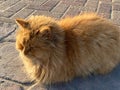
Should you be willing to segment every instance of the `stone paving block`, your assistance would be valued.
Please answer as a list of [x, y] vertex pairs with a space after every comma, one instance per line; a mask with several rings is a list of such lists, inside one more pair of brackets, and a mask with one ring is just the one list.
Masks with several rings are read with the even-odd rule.
[[24, 3], [32, 5], [40, 5], [46, 2], [48, 0], [24, 0]]
[[3, 42], [15, 42], [16, 41], [15, 37], [16, 35], [16, 31], [15, 31], [8, 36], [2, 40], [0, 41]]
[[1, 84], [0, 85], [0, 90], [22, 90], [20, 86], [10, 83], [5, 82]]
[[3, 11], [10, 7], [12, 5], [18, 2], [20, 0], [8, 0], [6, 1], [0, 5], [0, 11]]
[[8, 18], [12, 16], [14, 13], [12, 12], [7, 11], [5, 10], [6, 11], [0, 12], [0, 17], [4, 17]]
[[45, 11], [37, 11], [32, 15], [43, 15], [52, 17], [57, 19], [61, 18], [62, 14], [62, 13], [51, 12]]
[[120, 3], [120, 0], [112, 0], [112, 2]]
[[4, 1], [0, 1], [0, 4], [4, 3], [2, 2]]
[[33, 4], [34, 5], [30, 5], [26, 8], [31, 9], [32, 9], [44, 11], [50, 11], [60, 2], [57, 0], [50, 0], [41, 5], [37, 5]]
[[22, 90], [20, 86], [14, 85], [13, 86], [7, 87], [6, 90]]
[[94, 6], [95, 3], [95, 6], [98, 5], [99, 1], [100, 0], [89, 0], [87, 1], [85, 6]]
[[54, 9], [53, 8], [51, 12], [54, 12], [63, 13], [68, 9], [69, 5], [65, 4], [63, 4], [60, 2]]
[[41, 10], [47, 7], [48, 11], [51, 11], [59, 2], [59, 0], [50, 0], [48, 1], [42, 5], [41, 6]]
[[5, 42], [4, 43], [0, 43], [0, 58], [1, 56], [0, 61], [0, 67], [1, 65], [0, 72], [1, 70], [0, 75], [0, 77], [3, 76], [6, 78], [11, 78], [9, 79], [11, 80], [7, 81], [3, 79], [0, 79], [0, 82], [3, 82], [1, 83], [0, 84], [0, 90], [25, 90], [21, 87], [19, 87], [21, 86], [17, 84], [19, 83], [14, 83], [10, 81], [14, 81], [14, 80], [18, 82], [25, 83], [29, 82], [30, 81], [25, 72], [25, 70], [22, 62], [20, 58], [19, 59], [18, 51], [16, 51], [15, 47], [15, 43]]
[[4, 23], [5, 22], [0, 21], [0, 27], [2, 27]]
[[70, 6], [69, 8], [62, 17], [63, 18], [67, 16], [72, 16], [79, 15], [82, 7], [78, 6]]
[[84, 4], [85, 4], [87, 0], [75, 0], [75, 1], [63, 0], [62, 3], [65, 4], [75, 6], [84, 6]]
[[2, 23], [6, 22], [4, 23], [10, 23], [14, 24], [16, 22], [12, 19], [4, 17], [0, 17], [0, 22], [4, 22]]
[[[17, 30], [16, 30], [13, 32], [8, 36], [0, 41], [1, 42], [15, 42], [17, 40], [15, 38]], [[15, 25], [15, 28], [17, 28], [17, 25]], [[13, 24], [10, 25], [13, 26]], [[2, 26], [2, 25], [1, 24], [1, 26]]]
[[108, 13], [99, 13], [97, 14], [104, 18], [111, 19], [111, 15]]
[[112, 20], [115, 24], [120, 26], [120, 11], [113, 11], [112, 14], [111, 20], [112, 18]]
[[118, 11], [120, 11], [120, 4], [114, 4], [113, 6], [113, 10]]
[[15, 48], [15, 43], [5, 42], [4, 41], [4, 45], [1, 47], [0, 48], [0, 57], [1, 55], [0, 63], [0, 67], [1, 65], [0, 71], [2, 71], [0, 74], [0, 76], [4, 76], [8, 78], [12, 78], [10, 79], [15, 80], [22, 82], [24, 82], [29, 81], [29, 80], [25, 72], [25, 70], [22, 62], [20, 58], [19, 57], [18, 53]]
[[41, 7], [39, 6], [47, 1], [48, 0], [38, 0], [40, 1], [36, 0], [34, 1], [26, 0], [27, 3], [29, 3], [27, 7], [29, 9], [35, 9], [39, 10]]
[[98, 5], [98, 0], [95, 0], [91, 1], [93, 0], [88, 0], [85, 5], [85, 6], [82, 10], [82, 12], [96, 12]]
[[99, 3], [99, 5], [98, 12], [101, 13], [110, 13], [112, 8], [112, 5], [109, 3], [104, 3], [103, 2]]
[[25, 9], [23, 9], [17, 13], [13, 16], [12, 15], [11, 19], [22, 18], [27, 18], [31, 13], [32, 15], [32, 13], [34, 10], [23, 8]]
[[74, 2], [78, 3], [78, 5], [82, 6], [83, 5], [84, 6], [87, 1], [88, 0], [74, 0]]
[[82, 13], [89, 12], [96, 12], [96, 8], [92, 7], [86, 7], [88, 6], [84, 7], [82, 11], [81, 10]]
[[15, 13], [26, 6], [26, 4], [22, 2], [19, 2], [17, 3], [13, 6], [8, 9], [7, 11]]
[[[68, 0], [59, 0], [63, 2], [68, 2]], [[73, 0], [69, 0], [69, 2], [73, 2]]]
[[106, 3], [111, 2], [112, 2], [112, 0], [98, 0], [102, 2], [108, 2]]
[[26, 7], [29, 9], [33, 9], [38, 10], [42, 8], [40, 7], [42, 6], [38, 5], [31, 4]]
[[0, 40], [1, 40], [6, 37], [15, 30], [15, 27], [8, 23], [4, 23], [2, 27], [0, 27]]
[[111, 18], [112, 5], [113, 4], [107, 3], [102, 2], [100, 3], [99, 4], [97, 12], [99, 15], [102, 15], [106, 18]]
[[[11, 87], [15, 84], [9, 83], [4, 81], [4, 82], [0, 84], [0, 90], [10, 90], [9, 87]], [[1, 79], [1, 81], [2, 81], [2, 80]]]
[[23, 3], [30, 4], [39, 5], [44, 3], [49, 0], [22, 0], [25, 2]]

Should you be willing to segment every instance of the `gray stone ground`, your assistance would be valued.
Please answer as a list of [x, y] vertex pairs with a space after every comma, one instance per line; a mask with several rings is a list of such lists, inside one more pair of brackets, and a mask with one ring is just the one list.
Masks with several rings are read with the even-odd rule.
[[[0, 90], [24, 90], [29, 87], [30, 87], [31, 83], [30, 85], [29, 79], [26, 75], [24, 71], [23, 65], [20, 59], [19, 58], [18, 53], [15, 49], [15, 34], [17, 26], [16, 25], [14, 19], [17, 18], [26, 18], [32, 15], [45, 15], [53, 17], [58, 19], [61, 18], [66, 17], [64, 16], [70, 15], [72, 16], [77, 15], [83, 12], [96, 12], [100, 15], [111, 20], [116, 24], [119, 26], [120, 26], [120, 0], [0, 0]], [[33, 90], [46, 90], [44, 89], [39, 89], [37, 88]], [[19, 85], [20, 82], [23, 85]]]

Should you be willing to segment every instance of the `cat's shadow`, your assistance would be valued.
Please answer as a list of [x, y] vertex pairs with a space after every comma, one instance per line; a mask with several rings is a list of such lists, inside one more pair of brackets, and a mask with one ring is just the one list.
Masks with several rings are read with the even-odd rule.
[[96, 76], [92, 75], [86, 78], [80, 78], [78, 77], [74, 79], [73, 80], [66, 83], [60, 83], [49, 85], [46, 86], [47, 90], [120, 90], [120, 64], [119, 66], [115, 68], [112, 72], [106, 75], [98, 75]]

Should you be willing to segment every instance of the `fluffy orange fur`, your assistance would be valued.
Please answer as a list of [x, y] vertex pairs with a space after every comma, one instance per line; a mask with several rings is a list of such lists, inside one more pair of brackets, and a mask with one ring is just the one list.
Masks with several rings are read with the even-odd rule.
[[16, 21], [19, 27], [19, 29], [16, 36], [16, 47], [19, 51], [24, 64], [27, 71], [31, 78], [41, 83], [49, 84], [50, 83], [61, 82], [70, 80], [76, 76], [86, 76], [92, 73], [103, 74], [105, 74], [111, 71], [114, 67], [118, 65], [120, 61], [120, 32], [118, 27], [107, 20], [98, 16], [95, 14], [84, 14], [82, 15], [77, 16], [73, 17], [70, 17], [60, 20], [57, 21], [52, 18], [44, 16], [32, 16], [28, 19], [27, 20], [21, 19], [17, 19]]

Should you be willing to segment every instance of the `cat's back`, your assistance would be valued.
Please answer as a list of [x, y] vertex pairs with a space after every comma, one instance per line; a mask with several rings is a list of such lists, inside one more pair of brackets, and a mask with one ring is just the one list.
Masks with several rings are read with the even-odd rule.
[[80, 37], [81, 39], [85, 39], [89, 40], [92, 39], [92, 40], [100, 37], [101, 38], [106, 38], [110, 37], [119, 38], [120, 33], [119, 30], [118, 26], [115, 25], [110, 21], [95, 14], [85, 14], [77, 16], [76, 16], [72, 18], [70, 17], [64, 19], [59, 22], [59, 24], [66, 32], [70, 32], [76, 34], [76, 36]]
[[91, 13], [93, 14], [86, 14], [80, 15], [73, 17], [67, 17], [63, 19], [62, 18], [59, 22], [58, 20], [58, 24], [65, 30], [69, 30], [79, 27], [83, 24], [84, 24], [84, 25], [88, 23], [88, 21], [90, 21], [95, 22], [93, 21], [97, 20], [101, 18], [99, 17], [95, 14]]
[[70, 60], [74, 63], [76, 72], [80, 75], [82, 74], [84, 75], [82, 76], [87, 75], [95, 70], [98, 70], [98, 74], [99, 73], [103, 74], [108, 72], [120, 62], [120, 54], [119, 56], [120, 50], [120, 32], [119, 28], [108, 20], [104, 18], [98, 16], [94, 14], [84, 14], [86, 15], [82, 15], [71, 18], [67, 18], [60, 21], [60, 26], [64, 29], [66, 34], [65, 38], [66, 44], [66, 50], [69, 61]]

